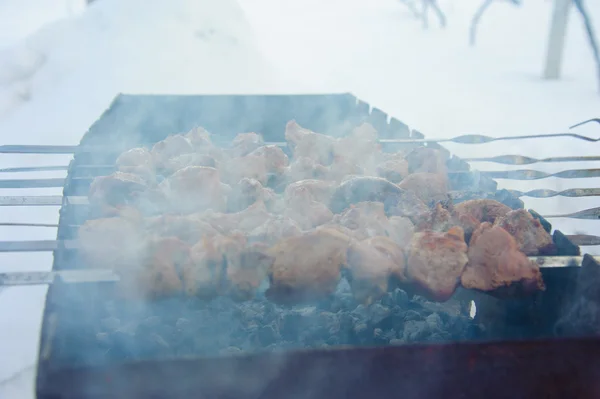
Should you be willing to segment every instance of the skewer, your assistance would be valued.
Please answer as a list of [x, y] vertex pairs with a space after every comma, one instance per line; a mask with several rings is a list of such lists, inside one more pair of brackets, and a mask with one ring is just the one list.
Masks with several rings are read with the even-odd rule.
[[[560, 132], [562, 133], [557, 133], [530, 135], [525, 135], [498, 137], [493, 137], [477, 134], [466, 134], [451, 138], [432, 138], [428, 139], [422, 138], [394, 139], [379, 139], [380, 143], [398, 144], [439, 143], [480, 144], [501, 141], [533, 139], [543, 139], [563, 137], [573, 138], [589, 142], [598, 142], [600, 139], [593, 138], [573, 133]], [[69, 154], [85, 152], [103, 153], [112, 153], [119, 152], [122, 150], [114, 147], [88, 147], [76, 145], [2, 145], [0, 148], [0, 153], [15, 154]], [[288, 146], [286, 142], [266, 142], [265, 145], [276, 145], [282, 147]]]
[[[18, 272], [0, 273], [0, 286], [14, 286], [45, 285], [52, 284], [58, 281], [65, 283], [113, 283], [119, 281], [119, 276], [111, 270], [99, 269], [89, 269], [85, 270], [71, 270], [40, 272]], [[576, 257], [529, 257], [529, 259], [536, 261], [541, 269], [551, 268], [580, 267], [583, 260], [581, 255]], [[593, 256], [596, 261], [600, 262], [600, 256]]]

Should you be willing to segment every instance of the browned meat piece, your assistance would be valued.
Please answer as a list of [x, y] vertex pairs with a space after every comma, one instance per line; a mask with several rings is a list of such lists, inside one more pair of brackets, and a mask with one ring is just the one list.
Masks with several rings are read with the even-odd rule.
[[258, 148], [250, 153], [249, 155], [254, 156], [261, 157], [265, 159], [266, 168], [268, 173], [279, 175], [284, 174], [289, 164], [289, 160], [287, 156], [279, 146], [275, 145], [267, 145]]
[[119, 270], [136, 267], [140, 265], [147, 250], [147, 240], [146, 233], [142, 228], [142, 224], [139, 220], [115, 217], [100, 219], [88, 220], [78, 229], [78, 242], [79, 248], [78, 253], [86, 267], [91, 268], [110, 269]]
[[290, 196], [286, 202], [286, 207], [283, 212], [284, 215], [294, 220], [303, 230], [307, 230], [329, 222], [333, 218], [333, 214], [325, 204], [313, 200], [312, 192], [306, 189], [300, 189], [296, 191], [294, 196]]
[[208, 212], [201, 217], [205, 220], [218, 231], [223, 234], [229, 234], [237, 230], [244, 233], [248, 233], [262, 224], [271, 217], [263, 202], [257, 202], [242, 211], [235, 213], [224, 213]]
[[167, 176], [175, 172], [188, 166], [201, 166], [217, 168], [217, 164], [214, 158], [208, 155], [204, 154], [192, 153], [188, 153], [173, 157], [163, 163], [163, 173]]
[[284, 216], [274, 216], [265, 221], [265, 222], [251, 231], [248, 236], [248, 242], [259, 242], [271, 245], [273, 245], [281, 239], [294, 236], [300, 235], [302, 231], [299, 225], [291, 218]]
[[446, 231], [456, 224], [453, 219], [451, 213], [442, 205], [439, 201], [428, 213], [422, 215], [422, 216], [416, 225], [416, 231], [428, 231], [444, 232]]
[[465, 234], [466, 240], [470, 239], [472, 232], [479, 227], [480, 222], [471, 215], [467, 213], [458, 213], [456, 212], [452, 203], [448, 201], [439, 202], [427, 213], [422, 215], [416, 225], [416, 231], [423, 231], [429, 230], [445, 232], [453, 226], [458, 226], [462, 228]]
[[210, 133], [202, 127], [197, 127], [192, 129], [187, 133], [185, 134], [185, 138], [191, 143], [196, 153], [206, 153], [209, 149], [213, 147], [211, 141]]
[[333, 214], [325, 204], [312, 200], [309, 198], [301, 198], [297, 197], [295, 200], [290, 202], [287, 209], [284, 210], [284, 215], [294, 220], [304, 231], [326, 223], [332, 220]]
[[259, 201], [263, 202], [268, 209], [272, 209], [274, 207], [277, 197], [273, 190], [264, 187], [258, 180], [249, 178], [244, 178], [232, 187], [232, 191], [228, 195], [227, 211], [232, 212], [238, 212]]
[[253, 132], [248, 133], [242, 133], [237, 135], [234, 139], [232, 143], [232, 147], [230, 152], [232, 157], [243, 157], [249, 154], [253, 151], [265, 145], [262, 136], [258, 134]]
[[164, 166], [171, 158], [179, 156], [183, 154], [194, 153], [194, 148], [189, 140], [181, 134], [177, 134], [169, 136], [165, 139], [157, 143], [152, 147], [151, 152], [158, 170], [161, 170]]
[[[334, 146], [334, 153], [336, 158], [342, 158], [347, 165], [356, 165], [361, 169], [373, 170], [377, 162], [376, 161], [382, 159], [381, 146], [378, 141], [378, 136], [377, 132], [373, 126], [367, 123], [363, 124], [353, 129], [349, 135], [338, 139]], [[356, 172], [345, 174], [357, 174]]]
[[285, 176], [289, 183], [310, 179], [326, 179], [329, 172], [328, 168], [307, 157], [295, 157], [286, 171]]
[[92, 209], [92, 216], [97, 216], [99, 217], [120, 214], [119, 209], [127, 205], [138, 207], [143, 210], [150, 212], [150, 206], [154, 205], [158, 209], [163, 205], [161, 195], [153, 196], [154, 191], [149, 190], [149, 186], [143, 178], [135, 174], [120, 172], [116, 172], [110, 175], [97, 177], [92, 181], [88, 195], [88, 199]]
[[389, 226], [387, 231], [387, 235], [397, 244], [402, 248], [407, 247], [411, 240], [414, 233], [414, 226], [410, 219], [406, 217], [397, 216], [393, 216], [389, 218]]
[[174, 212], [185, 213], [191, 213], [211, 209], [217, 211], [221, 210], [225, 208], [225, 195], [219, 177], [219, 173], [217, 169], [208, 167], [196, 166], [189, 166], [175, 172], [167, 179], [161, 183], [161, 187], [169, 200], [170, 207]]
[[146, 219], [146, 228], [151, 232], [162, 237], [176, 237], [192, 245], [196, 244], [202, 237], [218, 235], [218, 231], [200, 217], [203, 216], [195, 214], [182, 216], [182, 215], [165, 214], [157, 217]]
[[285, 190], [284, 197], [286, 203], [291, 201], [295, 197], [309, 195], [312, 200], [326, 204], [328, 204], [335, 189], [338, 186], [333, 182], [323, 180], [307, 179], [303, 180], [297, 181], [288, 185]]
[[[454, 212], [460, 217], [466, 217], [471, 219], [475, 219], [480, 222], [488, 222], [493, 223], [497, 218], [505, 215], [512, 210], [511, 208], [497, 201], [489, 199], [479, 199], [475, 200], [470, 200], [459, 203], [454, 206]], [[462, 216], [467, 215], [469, 216]]]
[[204, 299], [211, 299], [221, 294], [228, 288], [227, 274], [227, 270], [230, 266], [234, 270], [239, 270], [241, 267], [241, 257], [244, 250], [246, 242], [244, 236], [234, 234], [229, 236], [218, 235], [216, 236], [203, 238], [200, 242], [191, 248], [189, 260], [183, 267], [182, 271], [184, 291], [189, 296], [195, 296]]
[[400, 279], [405, 280], [405, 264], [404, 255], [400, 247], [399, 247], [387, 237], [375, 237], [362, 241], [356, 241], [351, 244], [347, 252], [347, 259], [350, 282], [353, 294], [357, 301], [367, 305], [378, 299], [387, 292], [389, 280], [393, 276]]
[[348, 157], [340, 156], [335, 156], [330, 166], [327, 167], [326, 175], [326, 179], [331, 181], [340, 182], [344, 180], [348, 176], [356, 176], [364, 174], [364, 170], [359, 164]]
[[241, 180], [245, 178], [250, 178], [259, 181], [263, 186], [267, 185], [269, 177], [267, 170], [267, 160], [263, 156], [247, 155], [246, 156], [233, 158], [224, 163], [221, 168], [223, 181], [233, 185], [237, 184]]
[[[174, 296], [180, 294], [183, 288], [183, 284], [180, 275], [183, 269], [184, 265], [188, 262], [190, 254], [190, 247], [182, 241], [173, 237], [152, 239], [148, 246], [149, 252], [142, 268], [135, 270], [125, 272], [120, 283], [123, 294], [128, 297], [133, 296], [137, 298], [148, 299], [155, 299]], [[133, 284], [128, 283], [128, 278], [133, 278]]]
[[556, 248], [553, 242], [552, 237], [543, 227], [537, 218], [536, 220], [529, 212], [524, 209], [517, 209], [509, 212], [502, 217], [497, 218], [494, 224], [501, 227], [511, 234], [516, 240], [520, 251], [530, 256], [543, 255], [554, 255], [556, 252]]
[[461, 280], [463, 287], [492, 293], [497, 296], [511, 296], [517, 294], [527, 294], [536, 292], [540, 290], [546, 290], [539, 267], [535, 262], [529, 260], [523, 253], [518, 250], [518, 244], [510, 234], [500, 226], [493, 226], [486, 221], [474, 232], [469, 244], [468, 258], [469, 262], [462, 275]]
[[227, 288], [223, 294], [226, 295], [237, 301], [243, 301], [253, 299], [261, 283], [266, 277], [269, 270], [273, 264], [275, 259], [267, 254], [267, 247], [262, 245], [255, 245], [245, 250], [241, 254], [239, 263], [228, 263], [226, 271], [227, 284]]
[[400, 188], [411, 191], [422, 201], [427, 204], [433, 202], [442, 201], [447, 198], [448, 190], [447, 181], [446, 177], [440, 174], [426, 173], [415, 173], [409, 175], [398, 184]]
[[459, 283], [462, 274], [468, 261], [467, 252], [467, 246], [464, 240], [463, 230], [459, 227], [453, 227], [446, 233], [428, 231], [416, 233], [413, 237], [408, 251], [407, 272], [410, 280], [417, 284], [417, 289], [423, 292], [425, 296], [432, 300], [439, 301], [446, 301], [453, 295]]
[[408, 169], [408, 162], [403, 159], [393, 159], [382, 162], [378, 165], [376, 169], [377, 175], [390, 181], [394, 183], [399, 183], [409, 174]]
[[320, 229], [295, 237], [290, 237], [282, 240], [269, 250], [268, 254], [276, 259], [269, 271], [270, 286], [266, 292], [267, 298], [276, 303], [287, 304], [293, 304], [308, 301], [315, 301], [326, 297], [334, 293], [341, 277], [342, 265], [346, 264], [346, 254], [351, 238], [338, 231], [331, 229]]
[[119, 156], [116, 161], [117, 170], [121, 172], [137, 175], [144, 179], [148, 183], [156, 183], [156, 174], [153, 155], [145, 148], [133, 148], [133, 149], [126, 151]]
[[289, 121], [286, 126], [285, 134], [285, 138], [292, 152], [295, 159], [302, 157], [306, 157], [312, 159], [317, 163], [326, 166], [332, 162], [336, 140], [332, 137], [310, 131], [310, 130], [303, 128], [294, 121]]
[[431, 173], [446, 176], [447, 172], [446, 162], [447, 160], [441, 151], [432, 148], [424, 147], [419, 147], [414, 149], [405, 156], [409, 167], [409, 173]]
[[335, 216], [333, 222], [345, 227], [353, 231], [353, 236], [362, 239], [378, 236], [386, 236], [390, 228], [389, 221], [385, 213], [383, 204], [379, 202], [362, 202], [352, 206], [340, 214]]

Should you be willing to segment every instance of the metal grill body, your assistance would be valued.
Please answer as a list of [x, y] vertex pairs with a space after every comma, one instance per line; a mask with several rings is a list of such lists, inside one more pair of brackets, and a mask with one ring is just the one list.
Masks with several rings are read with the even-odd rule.
[[[385, 151], [404, 151], [425, 144], [447, 152], [450, 186], [455, 202], [482, 197], [495, 199], [515, 209], [524, 207], [518, 196], [597, 195], [595, 191], [555, 193], [550, 190], [524, 193], [499, 190], [492, 177], [526, 179], [547, 177], [534, 172], [472, 172], [467, 162], [449, 154], [438, 142], [426, 140], [423, 135], [396, 119], [348, 94], [327, 95], [209, 96], [138, 96], [120, 95], [83, 137], [79, 146], [27, 148], [23, 146], [1, 147], [2, 152], [75, 153], [66, 179], [43, 179], [26, 183], [16, 180], [0, 180], [0, 187], [49, 187], [64, 186], [63, 197], [0, 198], [0, 204], [10, 206], [61, 205], [57, 242], [0, 243], [2, 251], [54, 251], [53, 274], [36, 277], [43, 282], [51, 282], [46, 301], [39, 356], [37, 398], [129, 397], [192, 397], [265, 398], [300, 397], [322, 398], [345, 397], [395, 397], [401, 391], [405, 397], [482, 397], [506, 397], [500, 394], [511, 380], [517, 391], [510, 397], [593, 397], [600, 392], [598, 382], [581, 387], [583, 381], [600, 381], [598, 339], [550, 341], [557, 317], [575, 290], [582, 259], [578, 247], [560, 232], [553, 233], [559, 257], [542, 269], [548, 290], [528, 299], [500, 300], [462, 290], [456, 296], [478, 302], [478, 316], [490, 330], [490, 337], [501, 339], [537, 339], [530, 342], [455, 343], [427, 346], [422, 345], [381, 349], [343, 349], [301, 352], [290, 355], [256, 355], [223, 359], [149, 360], [131, 364], [114, 364], [104, 348], [98, 346], [93, 327], [103, 315], [101, 303], [111, 296], [111, 275], [98, 273], [81, 280], [70, 272], [85, 268], [78, 259], [73, 241], [78, 227], [89, 217], [86, 196], [93, 177], [110, 174], [118, 154], [130, 148], [153, 144], [171, 134], [185, 132], [199, 125], [216, 134], [215, 144], [227, 145], [238, 132], [260, 132], [267, 142], [283, 143], [286, 122], [293, 119], [308, 129], [335, 136], [365, 121], [376, 127]], [[520, 164], [551, 161], [520, 157], [501, 157], [496, 162]], [[469, 143], [484, 142], [490, 138], [472, 135], [459, 138], [455, 142]], [[318, 383], [311, 384], [311, 369], [323, 368]], [[571, 217], [598, 218], [598, 210], [591, 210]], [[167, 312], [179, 303], [174, 300], [157, 305]], [[248, 389], [240, 390], [236, 381], [255, 381]], [[571, 383], [563, 379], [576, 370], [582, 373]], [[20, 280], [14, 275], [1, 277], [5, 284]], [[578, 172], [572, 176], [597, 176], [596, 171]], [[569, 362], [559, 362], [568, 349], [573, 357]], [[593, 243], [597, 237], [579, 237], [579, 241]], [[551, 225], [542, 217], [537, 215], [548, 229]], [[586, 262], [598, 266], [589, 256]], [[530, 378], [524, 374], [527, 369], [532, 373]], [[293, 378], [306, 383], [292, 383]], [[24, 168], [12, 168], [21, 173]]]

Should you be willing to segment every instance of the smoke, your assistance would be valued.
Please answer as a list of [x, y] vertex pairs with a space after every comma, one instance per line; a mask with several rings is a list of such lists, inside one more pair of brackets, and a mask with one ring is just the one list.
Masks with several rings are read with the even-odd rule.
[[[442, 342], [475, 338], [470, 318], [434, 308], [421, 298], [411, 301], [405, 291], [391, 287], [381, 300], [367, 307], [356, 303], [351, 283], [344, 278], [333, 296], [316, 304], [278, 305], [264, 298], [270, 281], [244, 279], [256, 267], [231, 260], [238, 256], [237, 231], [261, 237], [255, 230], [272, 214], [283, 213], [294, 201], [287, 203], [281, 192], [272, 194], [276, 200], [226, 215], [229, 193], [262, 195], [254, 183], [239, 189], [235, 181], [215, 179], [214, 170], [225, 173], [229, 155], [246, 156], [265, 143], [282, 142], [287, 123], [294, 119], [302, 127], [337, 138], [343, 151], [331, 155], [325, 150], [333, 141], [327, 140], [308, 150], [323, 154], [324, 170], [334, 176], [333, 190], [351, 175], [339, 171], [356, 170], [358, 174], [375, 177], [382, 173], [376, 166], [391, 158], [398, 181], [409, 172], [433, 172], [446, 162], [428, 158], [429, 153], [417, 154], [409, 165], [399, 162], [404, 154], [374, 151], [373, 141], [362, 139], [357, 132], [371, 138], [374, 131], [361, 123], [371, 121], [386, 138], [394, 135], [388, 122], [371, 115], [352, 95], [308, 96], [135, 96], [121, 95], [82, 139], [82, 145], [97, 148], [110, 146], [110, 151], [76, 155], [71, 172], [85, 165], [114, 163], [119, 153], [135, 147], [145, 147], [145, 151], [135, 151], [129, 165], [120, 157], [120, 166], [131, 167], [122, 173], [142, 173], [142, 180], [122, 178], [92, 191], [90, 202], [100, 216], [113, 218], [109, 224], [99, 220], [87, 223], [78, 236], [86, 241], [81, 267], [116, 267], [123, 273], [123, 280], [114, 287], [54, 287], [46, 314], [57, 316], [56, 331], [47, 328], [42, 351], [46, 359], [65, 365], [108, 365], [130, 361], [155, 361], [182, 357], [221, 358], [264, 351], [284, 353], [270, 358], [258, 370], [238, 369], [240, 363], [215, 360], [215, 372], [209, 372], [213, 385], [229, 392], [265, 392], [273, 381], [281, 381], [294, 358], [286, 356], [287, 351], [307, 348], [395, 344], [425, 340]], [[145, 168], [148, 154], [156, 161], [156, 153], [189, 153], [191, 148], [215, 159], [215, 166], [189, 166], [178, 171], [167, 171], [162, 164], [154, 173], [159, 178], [153, 183], [146, 170], [132, 168], [140, 158]], [[373, 190], [383, 179], [378, 178], [353, 186], [352, 195], [341, 199], [340, 212], [357, 202], [374, 200], [386, 203], [386, 198], [371, 198]], [[256, 299], [238, 303], [227, 297], [212, 298], [234, 277], [242, 279], [236, 291], [255, 290]], [[323, 379], [327, 371], [316, 366], [303, 372], [305, 387], [300, 397], [307, 397], [330, 382]], [[215, 292], [206, 298], [187, 295], [186, 270], [203, 266], [202, 273], [193, 276]], [[192, 247], [188, 261], [181, 246], [173, 241], [157, 241], [152, 231], [178, 235]], [[250, 141], [231, 144], [237, 133], [261, 133], [264, 142]], [[157, 373], [176, 379], [170, 362], [157, 363]], [[368, 224], [365, 235], [385, 234], [381, 227], [382, 219]], [[176, 133], [189, 133], [186, 140], [172, 140], [153, 149], [154, 144]], [[289, 215], [310, 220], [317, 208], [310, 207]], [[203, 129], [211, 133], [210, 139], [220, 150], [202, 143]], [[154, 190], [138, 190], [142, 186], [155, 184], [165, 195], [164, 199]], [[353, 210], [347, 215], [348, 223], [362, 223]], [[413, 228], [409, 218], [396, 221], [398, 226]], [[365, 364], [355, 370], [357, 378], [370, 367]], [[74, 181], [64, 191], [83, 189]], [[232, 171], [244, 175], [243, 163]], [[102, 223], [99, 230], [89, 231], [94, 223]], [[321, 250], [317, 243], [305, 251]], [[166, 208], [170, 219], [160, 218]], [[160, 214], [142, 215], [152, 209]], [[63, 218], [62, 223], [81, 223]], [[405, 192], [396, 188], [389, 195]], [[146, 206], [156, 200], [159, 206]], [[231, 375], [239, 379], [232, 385]], [[320, 202], [310, 198], [309, 205]], [[410, 204], [421, 201], [415, 196]], [[225, 238], [211, 239], [215, 234]]]

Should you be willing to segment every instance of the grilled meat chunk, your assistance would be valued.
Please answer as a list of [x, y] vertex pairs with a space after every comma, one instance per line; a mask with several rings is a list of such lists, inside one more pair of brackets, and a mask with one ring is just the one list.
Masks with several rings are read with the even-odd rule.
[[286, 169], [289, 165], [289, 161], [288, 157], [281, 148], [275, 145], [266, 145], [258, 148], [251, 152], [249, 155], [258, 157], [262, 157], [265, 161], [267, 173], [278, 175], [285, 173]]
[[402, 248], [406, 248], [410, 242], [414, 233], [415, 229], [413, 224], [410, 219], [406, 217], [397, 216], [393, 216], [389, 218], [389, 226], [387, 232], [388, 237]]
[[192, 153], [184, 154], [170, 158], [163, 163], [163, 175], [168, 176], [179, 170], [184, 168], [188, 166], [202, 166], [216, 168], [218, 167], [216, 160], [211, 156], [206, 154]]
[[161, 183], [161, 187], [164, 191], [169, 201], [170, 207], [174, 212], [187, 213], [197, 212], [209, 209], [219, 211], [225, 208], [226, 200], [224, 191], [220, 181], [219, 171], [214, 168], [198, 166], [189, 166], [175, 172], [167, 179]]
[[[153, 238], [149, 243], [147, 257], [142, 267], [134, 270], [129, 270], [124, 273], [120, 282], [122, 295], [143, 299], [155, 299], [176, 296], [182, 292], [183, 286], [181, 276], [183, 269], [183, 265], [188, 261], [190, 253], [190, 248], [187, 244], [175, 237]], [[133, 278], [132, 284], [128, 283], [129, 278]]]
[[279, 215], [280, 216], [273, 216], [268, 219], [262, 224], [251, 231], [248, 236], [249, 242], [258, 242], [273, 245], [280, 240], [289, 237], [297, 236], [303, 233], [299, 225], [292, 219], [288, 217]]
[[151, 150], [151, 154], [154, 160], [157, 170], [161, 171], [169, 160], [174, 157], [195, 152], [191, 142], [185, 136], [177, 134], [178, 135], [172, 135], [154, 145]]
[[454, 211], [458, 216], [476, 220], [480, 222], [485, 222], [494, 223], [497, 218], [505, 215], [512, 210], [511, 208], [497, 201], [489, 199], [478, 199], [474, 200], [470, 200], [459, 203], [454, 206]]
[[384, 204], [377, 202], [360, 202], [346, 210], [340, 214], [335, 216], [333, 222], [349, 229], [353, 231], [353, 237], [361, 239], [366, 239], [370, 237], [381, 236], [386, 236], [391, 227], [388, 219], [384, 211]]
[[146, 214], [150, 214], [158, 212], [164, 209], [166, 200], [162, 192], [155, 187], [150, 185], [143, 178], [136, 174], [120, 172], [116, 172], [110, 175], [97, 177], [93, 180], [88, 193], [88, 198], [91, 208], [91, 214], [95, 217], [116, 216], [121, 213], [122, 208], [129, 206], [135, 207]]
[[146, 229], [150, 232], [160, 237], [176, 237], [185, 242], [192, 245], [196, 244], [203, 237], [215, 236], [219, 232], [203, 219], [201, 214], [180, 215], [172, 214], [166, 214], [159, 216], [146, 219]]
[[483, 291], [499, 296], [512, 296], [518, 294], [529, 294], [545, 289], [545, 287], [539, 267], [535, 262], [529, 260], [519, 249], [517, 242], [508, 232], [498, 225], [494, 226], [485, 221], [474, 233], [470, 241], [468, 254], [469, 262], [462, 275], [461, 282], [465, 288]]
[[412, 192], [422, 201], [427, 204], [445, 200], [447, 198], [448, 192], [447, 179], [445, 175], [430, 173], [420, 172], [418, 173], [410, 174], [399, 183], [398, 187]]
[[447, 172], [446, 162], [447, 160], [441, 151], [436, 149], [425, 147], [417, 147], [407, 154], [405, 158], [408, 164], [409, 173], [431, 173], [446, 176]]
[[426, 211], [427, 207], [419, 200], [415, 196], [408, 193], [403, 189], [385, 179], [377, 177], [356, 176], [352, 177], [341, 183], [333, 193], [330, 203], [330, 209], [335, 213], [340, 213], [352, 205], [361, 202], [374, 201], [384, 203], [387, 214], [392, 214], [398, 216], [411, 216], [415, 214], [419, 214]]
[[276, 259], [269, 271], [270, 286], [266, 292], [267, 298], [276, 303], [287, 304], [316, 301], [325, 298], [334, 293], [341, 276], [342, 266], [346, 264], [346, 254], [351, 238], [337, 230], [323, 228], [297, 236], [283, 239], [270, 249], [268, 254]]
[[403, 159], [390, 159], [392, 160], [387, 160], [377, 165], [376, 170], [378, 176], [386, 179], [394, 183], [399, 183], [405, 178], [409, 175], [408, 168], [408, 162]]
[[500, 226], [514, 237], [518, 245], [520, 251], [530, 256], [535, 256], [539, 254], [544, 255], [552, 255], [556, 253], [556, 249], [553, 242], [552, 237], [543, 227], [537, 218], [536, 220], [529, 212], [524, 209], [517, 209], [509, 212], [503, 216], [496, 219], [494, 225]]
[[454, 227], [445, 233], [429, 231], [416, 233], [413, 237], [408, 252], [407, 273], [411, 281], [417, 284], [417, 289], [423, 292], [426, 297], [438, 301], [446, 301], [452, 296], [458, 286], [462, 274], [468, 261], [467, 254], [467, 246], [464, 240], [464, 231], [459, 227]]
[[235, 185], [243, 179], [248, 178], [254, 179], [260, 182], [264, 186], [268, 184], [269, 176], [267, 166], [267, 161], [264, 156], [250, 155], [232, 158], [222, 164], [221, 168], [223, 181], [231, 185]]
[[264, 187], [258, 180], [250, 178], [243, 178], [236, 184], [232, 186], [232, 190], [227, 197], [227, 208], [228, 212], [238, 212], [247, 208], [258, 201], [263, 202], [268, 209], [273, 209], [276, 203], [277, 197], [273, 190]]
[[292, 219], [304, 230], [310, 229], [326, 223], [332, 220], [333, 214], [325, 204], [312, 200], [313, 197], [311, 192], [307, 190], [298, 190], [296, 195], [288, 199], [286, 208], [284, 211], [284, 215]]
[[243, 157], [249, 154], [259, 148], [265, 145], [261, 135], [253, 132], [243, 133], [239, 134], [233, 139], [232, 146], [230, 153], [232, 157]]
[[239, 262], [231, 263], [227, 262], [226, 275], [227, 285], [224, 294], [237, 301], [243, 301], [252, 299], [255, 297], [260, 285], [266, 277], [269, 270], [273, 264], [275, 259], [271, 256], [267, 254], [267, 246], [257, 244], [245, 249], [241, 253]]
[[334, 182], [312, 179], [303, 180], [297, 181], [288, 185], [284, 192], [284, 198], [287, 203], [292, 202], [295, 197], [302, 196], [309, 196], [312, 200], [326, 204], [328, 204], [334, 191], [337, 186]]
[[285, 133], [285, 138], [292, 152], [295, 159], [302, 157], [310, 158], [317, 163], [324, 166], [331, 164], [333, 157], [336, 140], [332, 137], [317, 133], [311, 131], [302, 127], [294, 121], [289, 121], [286, 126]]
[[184, 292], [189, 296], [193, 296], [208, 300], [222, 294], [228, 290], [229, 284], [227, 277], [227, 271], [230, 266], [233, 271], [242, 269], [241, 262], [241, 256], [245, 249], [246, 241], [243, 235], [237, 234], [233, 234], [229, 236], [218, 235], [204, 238], [191, 248], [189, 260], [185, 264], [182, 271]]
[[388, 291], [388, 284], [392, 276], [401, 281], [406, 281], [405, 270], [405, 262], [403, 250], [387, 237], [378, 236], [362, 241], [353, 241], [350, 246], [347, 252], [347, 258], [350, 283], [353, 294], [357, 301], [367, 305], [378, 299]]
[[133, 148], [133, 149], [126, 151], [119, 156], [116, 161], [117, 171], [136, 175], [140, 177], [149, 184], [156, 183], [156, 171], [154, 158], [150, 152], [145, 148]]
[[262, 224], [271, 217], [263, 202], [258, 201], [242, 211], [235, 213], [206, 212], [201, 218], [205, 220], [218, 231], [224, 234], [229, 234], [235, 231], [246, 233], [248, 233]]

